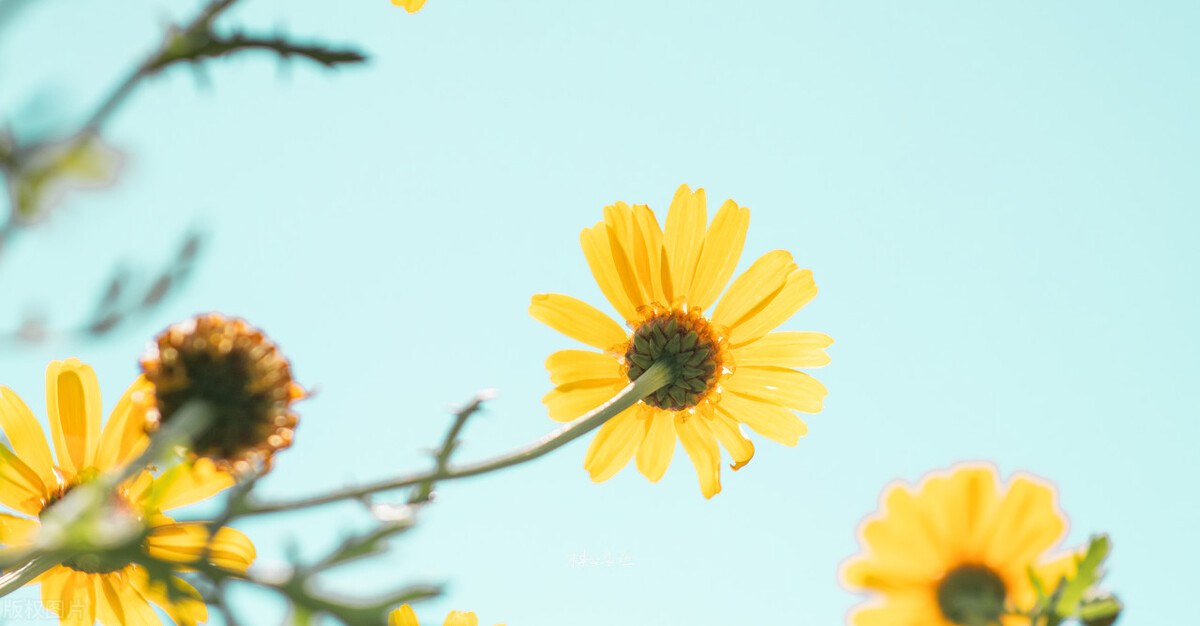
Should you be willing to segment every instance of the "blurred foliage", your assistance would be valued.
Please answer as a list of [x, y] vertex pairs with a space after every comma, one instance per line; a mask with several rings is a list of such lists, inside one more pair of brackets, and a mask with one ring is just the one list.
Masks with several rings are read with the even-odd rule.
[[[235, 29], [229, 35], [219, 32], [215, 21], [238, 0], [216, 0], [207, 4], [190, 23], [168, 27], [161, 43], [116, 85], [78, 128], [57, 138], [49, 138], [21, 144], [13, 128], [0, 129], [0, 173], [6, 181], [9, 200], [9, 212], [0, 219], [0, 262], [3, 262], [5, 245], [20, 232], [46, 220], [71, 190], [104, 188], [116, 182], [124, 159], [122, 153], [102, 138], [104, 125], [145, 79], [184, 62], [196, 68], [211, 60], [255, 50], [272, 54], [285, 62], [297, 57], [334, 69], [366, 61], [365, 55], [351, 48], [299, 43], [287, 35], [258, 36]], [[88, 320], [78, 327], [52, 330], [45, 315], [28, 315], [17, 329], [0, 335], [11, 344], [38, 342], [53, 338], [72, 340], [101, 337], [160, 304], [168, 294], [174, 293], [192, 272], [202, 240], [199, 232], [187, 234], [179, 252], [165, 268], [149, 273], [155, 276], [148, 284], [138, 284], [126, 268], [117, 268]], [[12, 23], [29, 4], [23, 0], [0, 1], [0, 26]]]

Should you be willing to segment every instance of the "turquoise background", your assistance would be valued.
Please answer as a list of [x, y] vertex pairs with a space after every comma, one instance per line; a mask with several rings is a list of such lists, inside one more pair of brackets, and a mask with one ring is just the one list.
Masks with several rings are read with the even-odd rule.
[[[339, 2], [245, 0], [220, 23], [361, 47], [371, 63], [336, 73], [255, 53], [206, 65], [202, 85], [182, 66], [146, 83], [113, 120], [107, 138], [129, 156], [118, 186], [76, 194], [0, 253], [0, 327], [12, 328], [27, 311], [45, 311], [58, 329], [81, 323], [119, 263], [153, 273], [197, 224], [211, 235], [193, 280], [165, 305], [103, 340], [0, 346], [0, 379], [42, 412], [45, 362], [76, 355], [97, 368], [108, 409], [138, 371], [136, 356], [160, 328], [203, 310], [241, 315], [266, 330], [291, 356], [298, 379], [319, 392], [302, 406], [296, 442], [262, 486], [264, 495], [297, 496], [423, 468], [449, 422], [449, 407], [490, 386], [501, 393], [467, 428], [458, 460], [482, 459], [531, 441], [553, 427], [539, 399], [551, 387], [541, 363], [551, 351], [578, 346], [527, 316], [533, 293], [568, 293], [608, 310], [578, 247], [578, 235], [613, 201], [646, 202], [662, 217], [677, 184], [706, 188], [712, 212], [729, 197], [753, 212], [741, 268], [771, 249], [785, 248], [814, 272], [821, 293], [783, 328], [833, 335], [832, 365], [812, 372], [830, 388], [826, 406], [795, 450], [756, 437], [756, 456], [745, 469], [722, 473], [724, 492], [705, 501], [681, 449], [663, 481], [650, 485], [632, 465], [606, 484], [592, 485], [582, 467], [586, 440], [512, 471], [448, 484], [386, 558], [348, 569], [327, 588], [359, 592], [413, 582], [447, 582], [447, 595], [416, 607], [424, 622], [438, 624], [449, 608], [477, 611], [483, 625], [837, 624], [860, 598], [838, 587], [837, 566], [857, 550], [855, 529], [888, 483], [975, 458], [1049, 478], [1059, 486], [1072, 546], [1103, 530], [1115, 539], [1110, 585], [1128, 605], [1126, 624], [1178, 623], [1195, 582], [1198, 458], [1200, 159], [1200, 4], [1192, 2], [758, 1], [651, 0], [498, 2], [433, 0], [412, 16], [382, 0]], [[0, 31], [0, 113], [23, 134], [60, 132], [83, 119], [113, 83], [157, 44], [164, 24], [191, 18], [196, 2], [45, 0]], [[290, 542], [311, 556], [367, 523], [361, 506], [347, 505], [244, 523], [266, 567], [283, 559]], [[278, 622], [282, 606], [249, 593], [238, 594], [249, 624]], [[581, 553], [632, 565], [571, 566]]]

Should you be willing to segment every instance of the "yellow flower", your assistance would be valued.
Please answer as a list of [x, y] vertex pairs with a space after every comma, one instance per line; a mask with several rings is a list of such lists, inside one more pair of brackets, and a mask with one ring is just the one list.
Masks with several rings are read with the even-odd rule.
[[854, 626], [974, 626], [1001, 623], [1007, 626], [1029, 624], [1029, 619], [1004, 612], [1031, 609], [1037, 597], [1026, 572], [1032, 566], [1052, 589], [1062, 575], [1073, 575], [1075, 561], [1072, 553], [1046, 560], [1046, 553], [1064, 537], [1067, 523], [1057, 504], [1054, 486], [1033, 476], [1018, 475], [1002, 486], [994, 467], [983, 465], [958, 465], [945, 472], [929, 474], [914, 490], [905, 484], [892, 485], [882, 494], [879, 512], [865, 520], [858, 533], [864, 551], [842, 565], [842, 581], [849, 588], [876, 593], [874, 601], [854, 610], [849, 619]]
[[600, 351], [566, 350], [553, 353], [545, 362], [555, 388], [543, 398], [552, 419], [567, 422], [607, 401], [655, 362], [669, 361], [676, 372], [675, 381], [605, 423], [591, 443], [583, 463], [596, 483], [610, 479], [636, 455], [637, 468], [652, 482], [660, 479], [671, 461], [678, 438], [696, 469], [705, 498], [720, 492], [720, 444], [730, 452], [735, 470], [749, 462], [755, 448], [738, 427], [743, 423], [762, 436], [793, 447], [808, 428], [794, 412], [819, 413], [827, 391], [819, 381], [792, 368], [824, 366], [830, 358], [823, 351], [833, 340], [820, 332], [771, 332], [814, 298], [817, 292], [810, 270], [800, 270], [786, 251], [778, 250], [765, 254], [731, 284], [709, 316], [703, 312], [714, 304], [736, 269], [748, 227], [749, 211], [727, 199], [707, 229], [705, 192], [681, 185], [671, 203], [663, 232], [649, 207], [619, 203], [605, 208], [603, 221], [581, 233], [581, 246], [599, 287], [632, 332], [588, 304], [560, 293], [533, 296], [530, 315], [547, 325]]
[[[101, 402], [99, 386], [93, 370], [76, 359], [51, 362], [46, 371], [48, 417], [55, 450], [53, 457], [43, 431], [30, 409], [8, 387], [0, 387], [0, 425], [13, 447], [0, 446], [0, 503], [28, 517], [0, 513], [0, 545], [17, 546], [32, 544], [40, 528], [39, 519], [74, 487], [134, 460], [148, 444], [144, 429], [145, 414], [153, 405], [153, 387], [140, 377], [118, 402], [102, 431], [100, 422]], [[180, 578], [174, 580], [189, 598], [172, 601], [160, 582], [152, 582], [141, 565], [113, 561], [112, 555], [86, 554], [65, 561], [32, 581], [42, 585], [42, 603], [65, 624], [92, 625], [97, 618], [106, 625], [162, 624], [150, 603], [159, 605], [179, 624], [194, 624], [207, 619], [207, 610], [198, 593]], [[148, 472], [141, 472], [118, 487], [118, 505], [145, 531], [144, 548], [152, 558], [179, 563], [195, 561], [204, 551], [210, 534], [202, 523], [177, 523], [161, 512], [205, 499], [234, 484], [232, 477], [206, 461], [175, 466], [156, 479]], [[255, 549], [246, 535], [229, 528], [218, 529], [210, 554], [212, 564], [243, 574], [255, 557]]]
[[212, 460], [218, 467], [244, 473], [254, 468], [270, 469], [275, 452], [291, 445], [298, 418], [290, 409], [291, 404], [305, 395], [303, 389], [293, 381], [289, 362], [269, 338], [243, 320], [212, 313], [193, 318], [169, 328], [158, 336], [141, 362], [146, 378], [154, 385], [158, 411], [149, 412], [146, 427], [153, 431], [160, 423], [168, 423], [180, 408], [191, 401], [202, 401], [215, 408], [215, 421], [195, 438], [191, 451], [196, 456]]
[[[413, 610], [409, 605], [405, 604], [391, 613], [388, 619], [388, 626], [419, 626], [419, 622]], [[442, 626], [478, 626], [478, 619], [475, 613], [470, 612], [450, 611]], [[503, 623], [495, 626], [505, 626]]]
[[391, 0], [393, 5], [403, 7], [408, 13], [414, 13], [421, 9], [427, 0]]

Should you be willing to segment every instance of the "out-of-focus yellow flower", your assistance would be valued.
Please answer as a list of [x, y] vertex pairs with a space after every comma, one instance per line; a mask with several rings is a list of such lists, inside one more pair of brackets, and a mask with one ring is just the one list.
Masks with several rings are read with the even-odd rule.
[[1046, 553], [1062, 539], [1068, 525], [1065, 517], [1058, 509], [1054, 486], [1031, 475], [1016, 475], [1006, 484], [999, 484], [998, 472], [992, 466], [968, 464], [926, 476], [915, 489], [903, 483], [890, 486], [882, 494], [879, 511], [865, 520], [858, 533], [862, 552], [843, 564], [841, 575], [845, 587], [874, 593], [872, 601], [853, 610], [848, 621], [855, 626], [973, 626], [982, 624], [1029, 625], [1028, 618], [1006, 613], [1009, 609], [1030, 610], [1037, 597], [1026, 571], [1031, 567], [1051, 586], [1063, 576], [1074, 576], [1075, 554], [1065, 554], [1047, 560]]
[[39, 146], [23, 158], [17, 170], [9, 173], [9, 189], [16, 216], [24, 220], [35, 220], [58, 203], [69, 189], [103, 188], [116, 180], [123, 162], [123, 155], [94, 135], [89, 135]]
[[[55, 452], [52, 457], [44, 432], [28, 407], [8, 387], [0, 387], [0, 425], [13, 447], [0, 446], [0, 504], [29, 517], [0, 513], [0, 545], [19, 546], [33, 543], [40, 529], [40, 519], [74, 488], [134, 460], [145, 449], [148, 439], [143, 430], [144, 415], [154, 405], [153, 388], [140, 377], [118, 402], [102, 431], [100, 389], [93, 370], [76, 359], [51, 362], [46, 371], [48, 416]], [[42, 585], [42, 603], [65, 624], [90, 625], [97, 620], [109, 626], [162, 624], [150, 603], [161, 606], [177, 624], [193, 624], [207, 620], [207, 608], [197, 592], [180, 578], [174, 581], [187, 598], [172, 600], [159, 582], [152, 583], [145, 569], [134, 563], [113, 561], [114, 557], [102, 553], [81, 555], [67, 560], [31, 581]], [[234, 478], [205, 461], [174, 466], [155, 479], [149, 472], [140, 472], [119, 487], [117, 509], [127, 514], [125, 521], [137, 525], [145, 533], [143, 547], [152, 558], [185, 564], [201, 557], [210, 537], [204, 523], [177, 523], [161, 512], [205, 499], [234, 484]], [[211, 564], [244, 574], [256, 555], [250, 540], [238, 530], [222, 527], [212, 539]]]
[[201, 401], [213, 406], [215, 419], [193, 442], [192, 451], [196, 456], [210, 459], [220, 467], [244, 473], [258, 466], [264, 470], [270, 468], [275, 452], [291, 445], [298, 418], [290, 409], [291, 404], [305, 395], [303, 389], [292, 380], [289, 362], [270, 339], [243, 320], [212, 313], [174, 325], [158, 336], [141, 362], [146, 377], [155, 388], [157, 411], [150, 413], [147, 426], [152, 430], [161, 422], [166, 423], [189, 401]]
[[[388, 626], [419, 626], [419, 622], [413, 610], [409, 605], [405, 604], [391, 613], [388, 619]], [[470, 612], [450, 611], [442, 626], [478, 626], [478, 619], [475, 613]], [[505, 626], [503, 623], [495, 626]]]
[[408, 13], [414, 13], [421, 9], [427, 0], [391, 0], [393, 5], [403, 7]]
[[552, 353], [545, 363], [555, 388], [543, 398], [552, 420], [569, 421], [607, 401], [656, 362], [670, 362], [677, 374], [673, 382], [605, 423], [592, 441], [583, 463], [596, 483], [611, 478], [635, 456], [638, 468], [652, 483], [664, 475], [679, 439], [695, 468], [705, 498], [720, 492], [720, 442], [730, 453], [735, 471], [751, 459], [755, 447], [741, 432], [740, 423], [783, 445], [795, 446], [808, 427], [793, 411], [818, 413], [827, 391], [819, 381], [794, 369], [824, 366], [830, 359], [823, 350], [833, 342], [827, 335], [813, 332], [771, 332], [815, 297], [817, 290], [810, 271], [799, 269], [788, 252], [777, 250], [763, 255], [721, 295], [738, 265], [749, 221], [749, 210], [727, 199], [707, 228], [705, 192], [681, 185], [667, 213], [665, 232], [648, 206], [619, 203], [605, 208], [603, 221], [581, 233], [581, 246], [599, 287], [631, 331], [583, 301], [561, 294], [535, 294], [529, 310], [533, 318], [600, 351], [568, 350]]

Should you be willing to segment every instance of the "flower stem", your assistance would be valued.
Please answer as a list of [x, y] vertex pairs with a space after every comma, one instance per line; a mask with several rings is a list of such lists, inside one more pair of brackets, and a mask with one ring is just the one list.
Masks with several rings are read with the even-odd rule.
[[429, 472], [405, 476], [359, 487], [342, 490], [314, 497], [286, 502], [266, 503], [246, 502], [237, 512], [237, 516], [282, 512], [312, 507], [350, 499], [358, 499], [377, 492], [478, 475], [524, 463], [540, 457], [590, 432], [672, 381], [676, 374], [671, 363], [655, 363], [640, 376], [603, 405], [525, 446], [502, 456], [457, 468], [441, 467]]
[[30, 582], [43, 573], [51, 569], [60, 563], [61, 559], [52, 556], [48, 554], [37, 554], [18, 569], [6, 573], [0, 576], [0, 597], [5, 596]]

